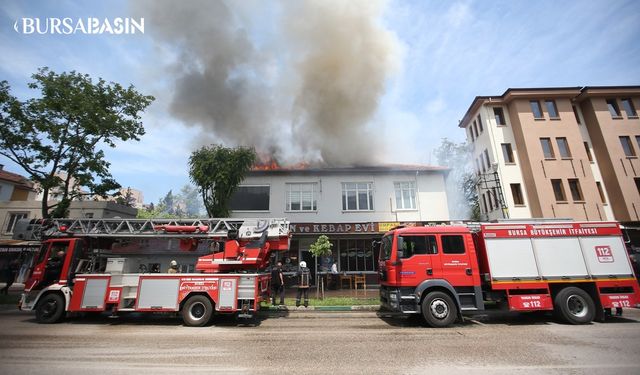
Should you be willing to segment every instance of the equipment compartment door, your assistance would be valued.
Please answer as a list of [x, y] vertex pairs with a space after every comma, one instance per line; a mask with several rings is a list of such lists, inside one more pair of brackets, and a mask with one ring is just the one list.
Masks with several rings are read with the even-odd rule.
[[178, 293], [180, 279], [178, 277], [174, 278], [151, 278], [141, 277], [137, 305], [137, 310], [169, 310], [174, 311], [178, 309]]
[[220, 278], [219, 297], [219, 310], [236, 310], [237, 279], [236, 278]]
[[591, 275], [599, 277], [620, 276], [632, 276], [632, 271], [628, 255], [624, 244], [620, 236], [602, 236], [600, 237], [580, 237], [580, 242], [582, 246], [582, 251]]
[[81, 306], [82, 309], [103, 309], [109, 279], [105, 277], [103, 278], [87, 279], [84, 290]]

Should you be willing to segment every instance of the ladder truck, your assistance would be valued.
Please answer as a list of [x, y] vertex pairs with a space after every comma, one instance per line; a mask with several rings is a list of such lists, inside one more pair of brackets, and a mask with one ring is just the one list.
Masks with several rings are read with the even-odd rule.
[[640, 289], [631, 266], [619, 224], [615, 222], [534, 222], [482, 223], [475, 226], [398, 227], [386, 233], [380, 242], [379, 269], [381, 307], [394, 313], [422, 315], [426, 323], [433, 327], [445, 327], [462, 318], [463, 314], [472, 314], [492, 309], [524, 312], [551, 311], [570, 324], [586, 324], [595, 319], [601, 321], [615, 309], [622, 314], [622, 308], [640, 307]]
[[[22, 220], [17, 223], [14, 233], [15, 239], [37, 239], [41, 241], [41, 248], [32, 268], [19, 304], [20, 310], [35, 310], [36, 320], [41, 323], [56, 323], [69, 313], [110, 312], [114, 315], [127, 312], [180, 313], [186, 326], [205, 326], [215, 314], [236, 314], [240, 317], [251, 317], [259, 308], [261, 301], [268, 299], [270, 276], [265, 270], [269, 263], [272, 252], [288, 250], [290, 240], [289, 223], [284, 219], [211, 219], [58, 219]], [[178, 241], [180, 250], [187, 252], [204, 249], [210, 253], [197, 259], [194, 273], [160, 273], [146, 272], [144, 264], [130, 264], [136, 260], [113, 256], [112, 249], [143, 241], [158, 243]], [[131, 273], [132, 268], [143, 272]]]

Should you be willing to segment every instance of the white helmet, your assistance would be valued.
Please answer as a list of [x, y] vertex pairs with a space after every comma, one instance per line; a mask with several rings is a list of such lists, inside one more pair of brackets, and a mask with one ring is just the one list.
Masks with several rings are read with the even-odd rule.
[[172, 267], [176, 267], [178, 265], [176, 260], [172, 260], [170, 263], [171, 268]]
[[301, 261], [300, 263], [300, 267], [302, 268], [306, 268], [307, 265], [305, 261]]

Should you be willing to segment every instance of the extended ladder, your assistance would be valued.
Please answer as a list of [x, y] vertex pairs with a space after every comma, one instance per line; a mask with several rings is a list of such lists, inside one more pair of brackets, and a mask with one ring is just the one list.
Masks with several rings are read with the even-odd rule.
[[14, 231], [14, 238], [23, 240], [38, 239], [45, 237], [79, 236], [90, 237], [158, 237], [185, 238], [225, 238], [233, 236], [245, 240], [259, 239], [266, 230], [268, 239], [282, 238], [289, 235], [289, 223], [286, 219], [276, 218], [256, 219], [235, 218], [171, 219], [64, 219], [57, 219], [19, 220]]

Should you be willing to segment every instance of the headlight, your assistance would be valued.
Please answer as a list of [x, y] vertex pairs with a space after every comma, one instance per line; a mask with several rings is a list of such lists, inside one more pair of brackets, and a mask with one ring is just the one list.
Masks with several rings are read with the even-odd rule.
[[398, 299], [397, 293], [393, 292], [389, 294], [389, 296], [390, 300], [395, 301], [399, 300]]

